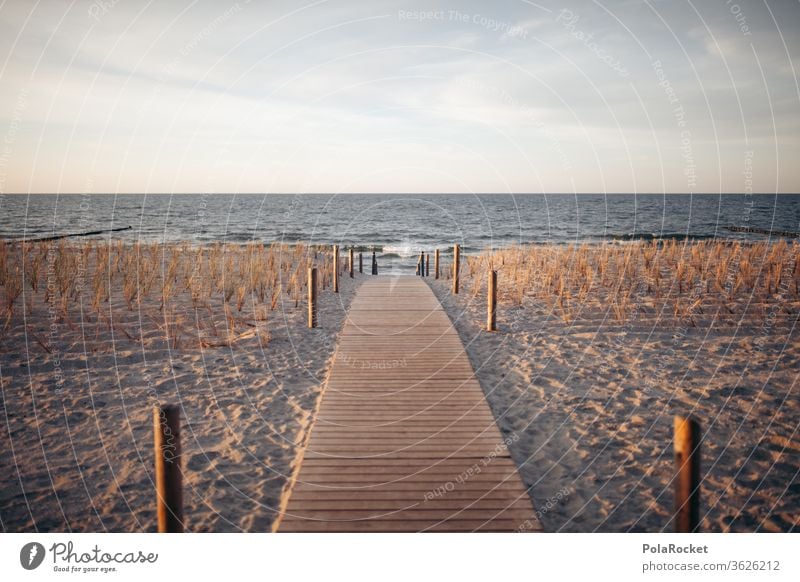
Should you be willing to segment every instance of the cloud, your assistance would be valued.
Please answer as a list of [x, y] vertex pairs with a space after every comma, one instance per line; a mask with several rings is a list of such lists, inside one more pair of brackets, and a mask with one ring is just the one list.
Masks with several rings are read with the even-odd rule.
[[[799, 154], [800, 100], [794, 65], [800, 54], [796, 4], [784, 3], [773, 6], [741, 2], [741, 13], [734, 14], [728, 5], [695, 4], [696, 11], [667, 2], [592, 3], [460, 2], [356, 2], [258, 3], [241, 0], [237, 3], [109, 3], [98, 13], [91, 3], [5, 3], [0, 10], [0, 73], [4, 87], [25, 89], [25, 104], [3, 183], [8, 191], [83, 191], [88, 183], [98, 190], [194, 191], [206, 188], [290, 191], [294, 189], [431, 190], [546, 190], [687, 191], [680, 149], [683, 131], [689, 130], [697, 165], [703, 169], [695, 191], [742, 190], [737, 168], [747, 148], [757, 148], [756, 189], [799, 190], [798, 170], [779, 164]], [[0, 130], [11, 123], [20, 90], [0, 93]], [[653, 65], [657, 61], [672, 90], [668, 94]]]

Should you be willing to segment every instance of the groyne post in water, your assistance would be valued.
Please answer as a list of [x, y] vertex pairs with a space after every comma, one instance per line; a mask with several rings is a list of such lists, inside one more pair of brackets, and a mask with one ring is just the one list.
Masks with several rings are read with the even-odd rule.
[[318, 324], [317, 295], [317, 268], [311, 267], [308, 270], [308, 328], [316, 328]]
[[359, 252], [359, 273], [362, 274], [363, 274], [363, 253], [361, 252]]
[[434, 268], [435, 274], [435, 279], [439, 280], [439, 263], [440, 253], [439, 249], [436, 249], [435, 252]]
[[453, 253], [454, 257], [453, 262], [453, 293], [458, 295], [459, 289], [459, 282], [460, 260], [460, 247], [456, 244], [453, 248]]
[[488, 273], [487, 296], [487, 331], [496, 331], [496, 312], [497, 276], [497, 271], [493, 270], [489, 270]]
[[675, 532], [680, 533], [687, 533], [699, 531], [700, 481], [701, 439], [701, 431], [700, 424], [694, 418], [676, 415], [674, 419], [674, 448], [676, 473], [674, 483], [674, 514]]
[[338, 245], [333, 245], [333, 292], [338, 294], [339, 290], [339, 249]]
[[349, 277], [352, 278], [354, 277], [354, 251], [352, 247], [349, 250], [349, 259], [348, 263]]
[[184, 532], [183, 515], [182, 484], [180, 430], [180, 409], [174, 405], [168, 405], [160, 406], [156, 405], [153, 409], [154, 415], [154, 442], [158, 529], [158, 533], [180, 533]]

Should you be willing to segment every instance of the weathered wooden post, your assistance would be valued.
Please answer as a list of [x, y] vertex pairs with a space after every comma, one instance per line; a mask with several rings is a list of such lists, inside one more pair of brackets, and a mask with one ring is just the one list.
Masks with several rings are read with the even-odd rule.
[[378, 275], [378, 268], [375, 251], [373, 249], [372, 256], [372, 275]]
[[426, 253], [425, 272], [425, 276], [428, 277], [430, 276], [430, 253]]
[[359, 273], [362, 274], [363, 274], [363, 253], [361, 252], [359, 252]]
[[318, 324], [317, 295], [317, 269], [311, 266], [308, 270], [308, 328], [316, 328]]
[[339, 290], [339, 249], [338, 245], [333, 245], [333, 292], [338, 294]]
[[153, 407], [154, 416], [155, 472], [156, 482], [158, 533], [180, 533], [184, 532], [183, 515], [182, 484], [180, 431], [180, 411], [178, 407], [173, 405], [155, 406]]
[[424, 251], [420, 251], [420, 257], [419, 255], [417, 270], [418, 270], [417, 274], [420, 276], [424, 276]]
[[487, 331], [496, 331], [496, 305], [497, 283], [497, 271], [493, 270], [489, 270], [488, 274], [487, 295]]
[[349, 250], [349, 258], [348, 265], [349, 273], [349, 277], [352, 278], [354, 277], [354, 251], [352, 247]]
[[439, 258], [440, 252], [438, 248], [435, 251], [435, 263], [434, 267], [435, 273], [435, 279], [439, 280]]
[[675, 496], [674, 505], [675, 514], [674, 519], [676, 532], [681, 533], [697, 532], [699, 528], [701, 437], [701, 431], [699, 423], [693, 418], [676, 415], [674, 419], [674, 446], [676, 473], [674, 485]]
[[459, 282], [460, 260], [460, 250], [459, 245], [454, 245], [453, 254], [454, 252], [453, 273], [453, 293], [458, 295], [459, 289]]

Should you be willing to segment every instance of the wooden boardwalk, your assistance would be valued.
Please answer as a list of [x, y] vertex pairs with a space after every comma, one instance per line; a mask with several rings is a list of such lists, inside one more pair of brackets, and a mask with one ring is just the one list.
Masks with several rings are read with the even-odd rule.
[[539, 531], [540, 527], [529, 497], [497, 427], [456, 331], [430, 288], [418, 277], [378, 277], [367, 279], [358, 290], [350, 308], [312, 432], [286, 508], [278, 527], [279, 531], [373, 532], [410, 531]]

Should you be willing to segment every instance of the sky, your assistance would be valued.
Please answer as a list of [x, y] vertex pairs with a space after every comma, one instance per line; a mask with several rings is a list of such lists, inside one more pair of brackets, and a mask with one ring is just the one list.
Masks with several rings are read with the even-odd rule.
[[432, 192], [754, 192], [800, 192], [800, 2], [795, 0], [531, 2], [519, 0], [485, 2], [287, 1], [165, 1], [97, 0], [90, 2], [6, 0], [0, 4], [0, 193], [357, 192], [417, 193]]

